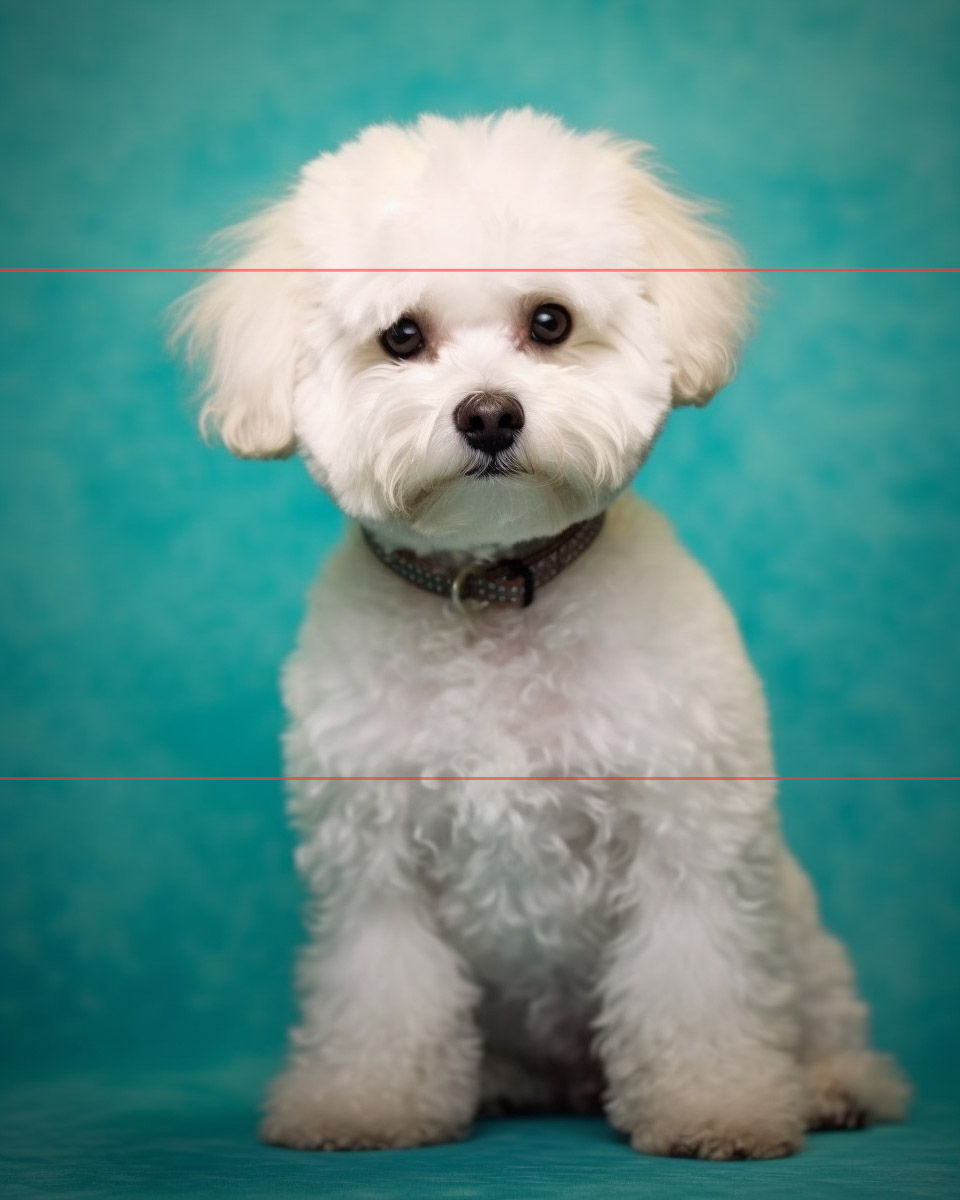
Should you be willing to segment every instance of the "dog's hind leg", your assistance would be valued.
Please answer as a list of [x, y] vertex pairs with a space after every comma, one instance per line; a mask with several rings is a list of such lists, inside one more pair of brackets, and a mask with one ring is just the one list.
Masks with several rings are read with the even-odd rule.
[[800, 1052], [809, 1091], [808, 1129], [856, 1129], [870, 1123], [899, 1120], [905, 1115], [910, 1092], [909, 1085], [892, 1058], [869, 1049], [867, 1037], [868, 1009], [857, 993], [853, 970], [843, 944], [824, 929], [820, 921], [815, 893], [807, 877], [792, 857], [784, 854], [784, 891], [787, 914], [787, 927], [796, 964], [801, 1037]]

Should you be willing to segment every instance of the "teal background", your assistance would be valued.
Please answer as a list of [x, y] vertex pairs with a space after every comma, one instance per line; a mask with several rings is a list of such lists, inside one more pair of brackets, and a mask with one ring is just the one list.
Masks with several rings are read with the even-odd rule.
[[[955, 3], [546, 0], [396, 3], [5, 2], [0, 10], [0, 265], [14, 266], [171, 266], [203, 262], [203, 239], [282, 187], [303, 161], [372, 121], [534, 104], [582, 128], [602, 126], [652, 142], [682, 188], [718, 199], [753, 264], [772, 266], [960, 266], [959, 9]], [[809, 1153], [789, 1163], [725, 1167], [638, 1159], [597, 1121], [487, 1123], [467, 1146], [396, 1154], [320, 1157], [271, 1151], [253, 1142], [253, 1108], [291, 1015], [290, 972], [300, 904], [277, 784], [0, 783], [0, 1048], [9, 1179], [18, 1194], [283, 1194], [616, 1195], [664, 1186], [701, 1195], [825, 1189], [939, 1196], [957, 1187], [960, 800], [957, 783], [785, 784], [784, 824], [819, 886], [827, 919], [849, 942], [874, 1011], [878, 1042], [901, 1055], [920, 1086], [918, 1114], [907, 1127], [813, 1138]], [[296, 628], [306, 585], [341, 524], [297, 464], [240, 464], [199, 444], [187, 401], [188, 383], [163, 350], [164, 309], [189, 283], [180, 275], [0, 276], [0, 770], [4, 774], [270, 774], [278, 771], [276, 671]], [[955, 617], [960, 580], [960, 280], [950, 275], [769, 275], [758, 331], [737, 381], [705, 412], [678, 412], [639, 484], [663, 508], [730, 597], [769, 692], [782, 773], [959, 775], [960, 642]]]

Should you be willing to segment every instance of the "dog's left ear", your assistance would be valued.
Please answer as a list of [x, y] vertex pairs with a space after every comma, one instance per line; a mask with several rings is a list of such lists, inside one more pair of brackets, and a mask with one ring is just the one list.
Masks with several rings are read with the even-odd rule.
[[298, 249], [293, 235], [289, 201], [283, 201], [220, 237], [235, 248], [232, 266], [218, 272], [174, 306], [175, 326], [171, 340], [185, 344], [189, 361], [203, 361], [206, 369], [199, 425], [204, 434], [216, 434], [231, 452], [243, 458], [287, 458], [295, 449], [292, 408], [298, 341], [299, 294], [303, 276], [289, 269], [299, 266]]
[[[704, 220], [707, 207], [675, 195], [636, 161], [630, 168], [629, 203], [641, 229], [645, 259], [655, 269], [647, 277], [647, 293], [658, 308], [665, 342], [674, 367], [673, 396], [675, 405], [706, 404], [735, 374], [741, 346], [750, 324], [750, 276], [744, 269], [739, 249], [728, 237]], [[679, 268], [668, 272], [661, 268]]]

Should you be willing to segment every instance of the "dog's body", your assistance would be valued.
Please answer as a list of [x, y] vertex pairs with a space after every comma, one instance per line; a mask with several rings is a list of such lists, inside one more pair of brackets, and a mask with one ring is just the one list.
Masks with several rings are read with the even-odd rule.
[[[385, 569], [356, 527], [324, 570], [285, 681], [288, 775], [415, 778], [294, 784], [291, 807], [303, 839], [297, 860], [320, 904], [301, 970], [304, 1006], [288, 1069], [271, 1091], [264, 1136], [300, 1147], [409, 1146], [463, 1136], [477, 1111], [599, 1107], [645, 1151], [715, 1157], [768, 1157], [796, 1150], [806, 1129], [898, 1117], [906, 1089], [891, 1063], [865, 1048], [865, 1018], [842, 947], [821, 929], [811, 888], [778, 835], [765, 700], [724, 600], [656, 512], [623, 490], [653, 443], [672, 403], [704, 401], [729, 376], [743, 322], [743, 289], [723, 274], [684, 283], [649, 275], [640, 291], [626, 273], [568, 280], [454, 274], [422, 280], [218, 280], [195, 299], [186, 320], [213, 360], [209, 413], [236, 452], [255, 456], [300, 450], [317, 481], [384, 543], [459, 565], [517, 556], [525, 544], [607, 510], [597, 541], [522, 607], [497, 603], [465, 613]], [[372, 266], [519, 266], [613, 267], [674, 256], [673, 266], [731, 264], [730, 247], [604, 138], [579, 138], [528, 112], [485, 123], [426, 122], [411, 133], [382, 129], [308, 170], [294, 197], [255, 226], [247, 265], [331, 265], [344, 252]], [[501, 204], [497, 180], [522, 185], [534, 135], [546, 144], [527, 190], [567, 183], [573, 196], [544, 233], [542, 196], [509, 197], [484, 235], [443, 199], [439, 214], [418, 212], [417, 189], [469, 191], [472, 203]], [[318, 236], [333, 212], [343, 221], [339, 252]], [[411, 243], [395, 238], [398, 211], [421, 231]], [[602, 231], [577, 229], [576, 214], [589, 205]], [[433, 783], [416, 777], [500, 777]], [[500, 422], [484, 444], [488, 411]]]

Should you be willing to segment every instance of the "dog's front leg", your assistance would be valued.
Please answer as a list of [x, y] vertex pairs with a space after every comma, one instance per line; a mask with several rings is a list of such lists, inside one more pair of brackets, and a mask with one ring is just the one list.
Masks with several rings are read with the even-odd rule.
[[[414, 1146], [457, 1139], [467, 1134], [479, 1102], [479, 1040], [472, 1016], [477, 994], [452, 950], [434, 930], [428, 905], [414, 880], [405, 877], [391, 852], [386, 831], [380, 843], [365, 846], [363, 864], [345, 871], [327, 894], [313, 944], [306, 949], [300, 967], [304, 1019], [292, 1036], [290, 1062], [271, 1088], [261, 1131], [265, 1141], [299, 1148], [334, 1149]], [[335, 855], [335, 836], [325, 848]]]
[[710, 784], [713, 795], [681, 796], [679, 783], [663, 785], [678, 789], [647, 807], [637, 826], [637, 851], [623, 898], [624, 919], [601, 984], [600, 1049], [608, 1080], [607, 1111], [613, 1124], [630, 1135], [634, 1148], [646, 1153], [716, 1159], [769, 1158], [790, 1154], [802, 1146], [806, 1110], [804, 1086], [796, 1055], [797, 1031], [792, 975], [782, 936], [774, 820], [769, 801], [730, 797], [727, 784]]

